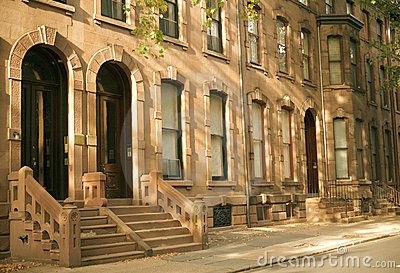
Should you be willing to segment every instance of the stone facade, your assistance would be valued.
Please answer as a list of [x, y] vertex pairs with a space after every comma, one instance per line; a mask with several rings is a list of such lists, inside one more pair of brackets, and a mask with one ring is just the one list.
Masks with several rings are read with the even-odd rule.
[[[96, 78], [101, 66], [108, 62], [116, 63], [129, 78], [132, 104], [132, 189], [134, 203], [139, 204], [141, 199], [140, 186], [141, 177], [155, 170], [162, 173], [163, 161], [161, 86], [162, 81], [176, 82], [182, 89], [181, 108], [183, 177], [179, 180], [169, 180], [170, 184], [190, 198], [203, 197], [209, 207], [208, 226], [213, 227], [215, 223], [213, 207], [231, 205], [231, 224], [247, 224], [246, 206], [248, 202], [250, 221], [254, 224], [305, 218], [305, 199], [308, 192], [323, 196], [326, 182], [336, 181], [333, 119], [345, 117], [347, 126], [348, 178], [338, 182], [351, 184], [353, 190], [361, 195], [370, 195], [372, 182], [371, 165], [370, 129], [373, 125], [378, 131], [379, 181], [394, 185], [399, 175], [398, 166], [399, 117], [395, 93], [390, 91], [390, 105], [382, 105], [380, 95], [372, 102], [367, 94], [366, 59], [373, 59], [378, 52], [364, 30], [362, 7], [354, 3], [354, 16], [346, 14], [345, 1], [336, 1], [335, 14], [325, 15], [325, 1], [310, 1], [309, 6], [294, 0], [286, 1], [261, 1], [258, 25], [258, 61], [251, 60], [252, 48], [248, 22], [237, 17], [237, 1], [227, 1], [221, 14], [222, 52], [218, 53], [207, 49], [207, 28], [201, 23], [205, 17], [205, 6], [193, 7], [189, 0], [178, 0], [179, 14], [179, 38], [165, 38], [170, 43], [166, 56], [160, 59], [147, 59], [133, 52], [140, 42], [131, 33], [136, 18], [133, 11], [128, 12], [126, 23], [101, 15], [101, 0], [86, 1], [68, 0], [66, 4], [51, 0], [8, 0], [0, 2], [0, 106], [3, 110], [0, 114], [0, 192], [0, 241], [7, 236], [8, 187], [7, 174], [21, 169], [21, 118], [22, 64], [25, 54], [34, 47], [43, 47], [56, 53], [64, 63], [68, 78], [68, 196], [84, 204], [83, 174], [98, 172], [97, 152], [97, 101]], [[225, 96], [226, 161], [227, 175], [225, 181], [212, 180], [212, 161], [210, 95], [213, 91]], [[329, 67], [328, 36], [342, 36], [342, 59], [343, 83], [334, 85], [330, 84]], [[254, 177], [257, 153], [253, 140], [255, 135], [252, 114], [255, 103], [262, 106], [262, 176]], [[307, 125], [305, 120], [307, 113], [311, 113], [315, 128], [314, 192], [310, 191], [307, 139]], [[362, 151], [363, 176], [357, 176], [357, 150], [354, 130], [356, 119], [362, 121]], [[281, 71], [277, 46], [281, 38], [277, 32], [278, 20], [284, 23], [286, 71]], [[359, 87], [352, 86], [352, 68], [350, 61], [350, 40], [355, 40], [358, 49], [357, 70]], [[301, 37], [305, 32], [308, 38], [308, 77], [304, 75], [305, 68]], [[376, 36], [375, 20], [379, 15], [369, 11], [372, 38]], [[390, 178], [386, 177], [387, 153], [391, 153], [392, 168]], [[384, 146], [384, 130], [390, 130], [391, 147]], [[374, 64], [375, 89], [379, 95], [378, 65]], [[388, 25], [382, 16], [383, 37], [388, 40]], [[284, 120], [289, 115], [289, 144]], [[242, 42], [238, 42], [238, 19]], [[245, 5], [239, 0], [241, 11]]]

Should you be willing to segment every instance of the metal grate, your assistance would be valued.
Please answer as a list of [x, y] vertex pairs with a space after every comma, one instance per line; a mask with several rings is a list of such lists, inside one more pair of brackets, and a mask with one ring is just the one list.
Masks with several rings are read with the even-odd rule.
[[217, 227], [231, 226], [232, 222], [232, 207], [229, 205], [224, 206], [218, 205], [220, 206], [214, 206], [213, 211], [214, 225], [212, 226]]

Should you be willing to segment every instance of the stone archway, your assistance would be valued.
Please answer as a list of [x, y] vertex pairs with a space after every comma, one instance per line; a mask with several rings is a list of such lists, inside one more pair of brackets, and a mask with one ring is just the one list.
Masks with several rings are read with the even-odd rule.
[[102, 64], [109, 61], [122, 64], [126, 71], [130, 77], [131, 92], [132, 100], [131, 114], [132, 118], [132, 161], [133, 169], [132, 180], [133, 200], [137, 201], [140, 200], [140, 178], [145, 169], [145, 151], [144, 128], [144, 107], [145, 99], [143, 77], [134, 59], [122, 46], [113, 44], [96, 52], [92, 57], [89, 62], [86, 75], [87, 109], [88, 117], [87, 121], [88, 133], [87, 139], [88, 153], [88, 172], [97, 172], [97, 152], [96, 99], [96, 82], [97, 74]]
[[29, 49], [36, 45], [45, 45], [51, 47], [65, 62], [65, 66], [68, 76], [68, 161], [69, 167], [68, 194], [76, 200], [82, 200], [83, 198], [81, 183], [82, 165], [82, 147], [85, 141], [79, 141], [84, 139], [82, 124], [82, 98], [84, 86], [82, 68], [80, 60], [76, 53], [66, 39], [59, 34], [56, 29], [49, 27], [43, 25], [32, 31], [25, 34], [18, 39], [13, 46], [10, 53], [8, 63], [8, 73], [10, 100], [8, 138], [9, 142], [9, 172], [16, 171], [21, 168], [21, 134], [22, 136], [21, 115], [22, 62]]

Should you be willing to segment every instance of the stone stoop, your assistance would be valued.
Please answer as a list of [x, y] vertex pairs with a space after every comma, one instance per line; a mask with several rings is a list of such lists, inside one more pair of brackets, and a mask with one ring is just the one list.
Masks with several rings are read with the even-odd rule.
[[108, 206], [108, 208], [115, 214], [129, 227], [151, 247], [153, 251], [153, 255], [157, 255], [169, 253], [173, 253], [194, 251], [202, 249], [202, 243], [193, 243], [193, 237], [189, 230], [185, 227], [183, 227], [179, 221], [172, 218], [171, 214], [163, 212], [161, 206]]
[[82, 265], [91, 265], [112, 262], [129, 259], [141, 258], [145, 256], [144, 251], [138, 250], [136, 242], [129, 241], [125, 233], [117, 233], [117, 225], [110, 222], [107, 216], [100, 216], [99, 209], [97, 208], [84, 208], [80, 209], [81, 219], [81, 251]]

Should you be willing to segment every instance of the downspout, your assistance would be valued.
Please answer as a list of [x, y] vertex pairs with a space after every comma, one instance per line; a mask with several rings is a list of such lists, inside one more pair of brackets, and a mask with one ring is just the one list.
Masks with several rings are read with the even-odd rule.
[[250, 209], [250, 201], [251, 191], [248, 174], [248, 165], [247, 142], [246, 132], [245, 111], [245, 105], [246, 103], [244, 91], [243, 76], [243, 69], [242, 48], [242, 44], [241, 25], [240, 14], [241, 0], [237, 0], [236, 10], [237, 28], [238, 53], [239, 77], [239, 83], [241, 102], [242, 129], [243, 152], [244, 154], [244, 172], [246, 199], [246, 212], [247, 226], [251, 228]]
[[328, 162], [327, 135], [326, 117], [325, 112], [325, 103], [323, 87], [323, 82], [322, 65], [321, 42], [320, 29], [321, 25], [322, 24], [318, 23], [317, 31], [318, 47], [318, 52], [319, 72], [321, 103], [322, 113], [323, 133], [324, 155], [324, 159], [325, 163], [324, 165], [325, 179], [323, 185], [324, 185], [323, 190], [323, 194], [326, 195], [326, 191], [325, 193], [327, 182], [329, 181], [328, 176], [329, 172], [328, 171]]

